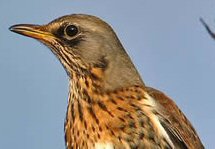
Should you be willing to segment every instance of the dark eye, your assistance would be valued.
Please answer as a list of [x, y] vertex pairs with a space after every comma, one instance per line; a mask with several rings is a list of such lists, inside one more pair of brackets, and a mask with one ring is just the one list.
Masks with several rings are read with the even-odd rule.
[[79, 32], [77, 27], [74, 25], [68, 25], [65, 29], [66, 36], [67, 35], [71, 37], [72, 37], [78, 34], [78, 32]]

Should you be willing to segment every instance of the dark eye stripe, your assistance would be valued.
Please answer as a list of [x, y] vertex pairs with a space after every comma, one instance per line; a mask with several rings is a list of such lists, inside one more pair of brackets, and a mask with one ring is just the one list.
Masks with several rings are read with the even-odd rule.
[[60, 38], [64, 36], [64, 30], [65, 26], [64, 25], [60, 27], [54, 34], [58, 37]]

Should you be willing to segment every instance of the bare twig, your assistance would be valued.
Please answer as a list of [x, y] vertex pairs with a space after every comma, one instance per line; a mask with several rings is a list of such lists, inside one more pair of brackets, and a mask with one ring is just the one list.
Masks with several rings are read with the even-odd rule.
[[202, 18], [200, 18], [200, 22], [203, 24], [210, 36], [214, 39], [215, 39], [215, 33], [211, 31], [211, 29], [210, 28]]

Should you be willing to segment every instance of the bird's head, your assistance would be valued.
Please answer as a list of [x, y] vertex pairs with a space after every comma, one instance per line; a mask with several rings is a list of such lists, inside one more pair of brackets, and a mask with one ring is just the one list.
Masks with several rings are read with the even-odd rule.
[[122, 80], [137, 80], [134, 82], [141, 82], [141, 80], [129, 57], [122, 46], [116, 35], [110, 26], [106, 23], [100, 19], [94, 16], [88, 15], [78, 14], [74, 14], [61, 17], [45, 25], [37, 25], [21, 24], [15, 25], [10, 27], [10, 30], [17, 33], [34, 38], [40, 41], [49, 47], [51, 50], [57, 57], [63, 65], [70, 77], [75, 73], [81, 75], [85, 75], [91, 73], [91, 70], [96, 69], [102, 70], [104, 76], [108, 81], [109, 85], [113, 80], [117, 85], [117, 78], [122, 78]]

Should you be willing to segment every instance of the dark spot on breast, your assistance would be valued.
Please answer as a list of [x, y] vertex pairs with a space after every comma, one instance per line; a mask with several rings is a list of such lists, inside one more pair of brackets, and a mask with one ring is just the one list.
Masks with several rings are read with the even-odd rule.
[[117, 102], [112, 98], [108, 99], [114, 104], [117, 105]]
[[84, 126], [86, 130], [87, 128], [87, 124], [85, 120], [84, 121]]
[[143, 132], [141, 132], [140, 131], [139, 138], [141, 141], [144, 137], [145, 136]]
[[92, 105], [94, 103], [92, 99], [90, 97], [86, 89], [83, 89], [83, 93], [84, 99], [85, 101]]
[[137, 100], [140, 100], [144, 98], [140, 95], [138, 95], [136, 96]]
[[100, 134], [98, 132], [97, 136], [99, 140], [100, 138]]
[[129, 127], [132, 128], [136, 128], [135, 122], [131, 121], [130, 123], [129, 121]]
[[86, 146], [85, 145], [85, 141], [82, 142], [82, 147]]
[[124, 101], [124, 98], [120, 96], [117, 96], [116, 98], [122, 101]]
[[74, 107], [74, 103], [72, 101], [71, 106], [71, 111], [70, 111], [72, 116], [72, 120], [74, 124], [75, 118], [75, 114]]
[[155, 137], [154, 139], [155, 136], [153, 132], [149, 132], [148, 137], [148, 139], [152, 141], [153, 142], [155, 142]]
[[126, 122], [123, 118], [119, 117], [118, 117], [122, 122]]
[[127, 115], [128, 118], [133, 119], [134, 119], [129, 112]]
[[123, 131], [125, 130], [126, 126], [123, 124], [119, 126], [119, 129]]
[[138, 145], [136, 144], [131, 144], [130, 147], [130, 149], [138, 149]]
[[122, 140], [120, 136], [118, 136], [118, 139], [121, 143], [122, 141]]
[[109, 130], [109, 126], [107, 125], [105, 125], [106, 129]]
[[89, 140], [89, 134], [88, 134], [86, 136]]
[[137, 111], [142, 111], [142, 110], [138, 105], [131, 103], [130, 106], [131, 106]]
[[125, 98], [130, 99], [134, 99], [136, 98], [132, 95], [128, 95], [126, 96], [125, 97]]
[[89, 87], [89, 83], [86, 79], [85, 81], [85, 84], [88, 89]]
[[115, 134], [112, 129], [111, 131], [110, 129], [111, 135], [115, 136]]
[[144, 120], [142, 119], [140, 119], [139, 122], [140, 127], [144, 127]]
[[114, 115], [109, 111], [104, 103], [100, 101], [98, 101], [98, 105], [102, 110], [106, 112], [112, 117], [114, 117]]
[[98, 125], [99, 123], [99, 121], [91, 105], [90, 107], [89, 105], [88, 110], [89, 113], [96, 122]]
[[79, 117], [80, 121], [83, 121], [83, 110], [81, 105], [79, 101], [77, 102], [78, 106]]
[[118, 106], [117, 108], [119, 111], [128, 112], [127, 110], [123, 108]]
[[[92, 80], [96, 80], [94, 81], [100, 80], [100, 79], [96, 74], [92, 73], [90, 75]], [[94, 87], [96, 84], [93, 84], [93, 81], [92, 83]]]
[[92, 126], [92, 131], [95, 132], [95, 128], [96, 127]]
[[99, 131], [102, 132], [102, 128], [103, 127], [99, 126]]
[[107, 111], [107, 109], [106, 105], [101, 101], [96, 102], [98, 103], [98, 105], [102, 110]]
[[133, 138], [131, 137], [127, 137], [126, 139], [126, 143], [127, 142], [129, 143], [133, 141]]

